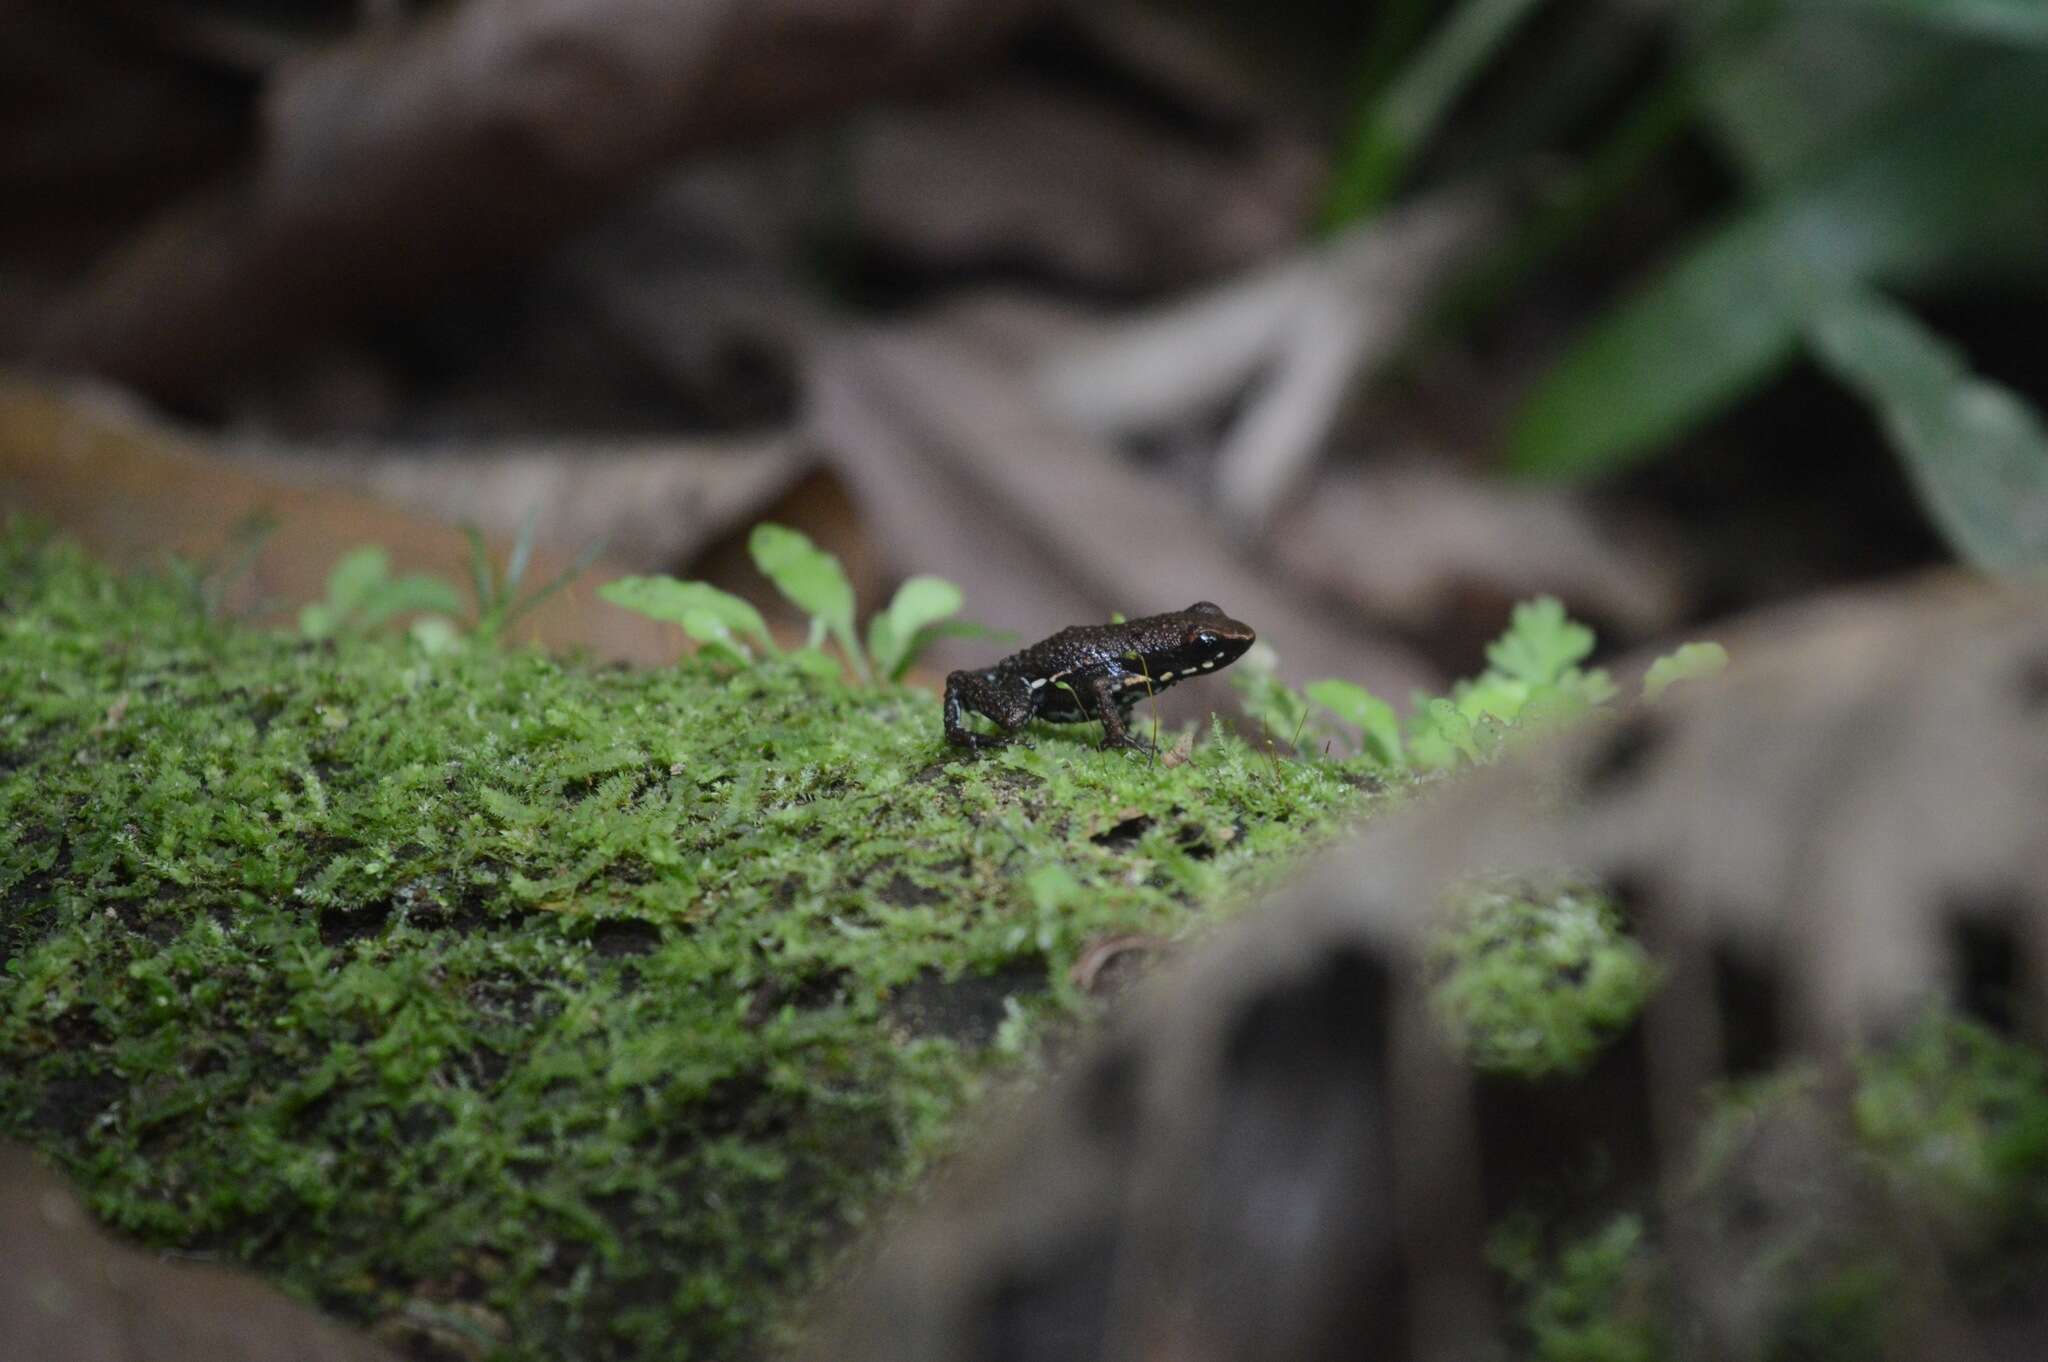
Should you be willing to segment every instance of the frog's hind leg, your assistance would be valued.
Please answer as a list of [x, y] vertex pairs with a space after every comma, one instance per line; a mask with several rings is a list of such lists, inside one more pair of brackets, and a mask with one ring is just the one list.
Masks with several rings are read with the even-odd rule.
[[[1036, 713], [1035, 695], [1028, 683], [1020, 679], [1005, 678], [991, 672], [955, 671], [948, 676], [944, 696], [944, 729], [946, 738], [954, 744], [974, 748], [999, 746], [1016, 740], [1016, 735]], [[968, 730], [963, 721], [964, 710], [989, 718], [1002, 732], [998, 735], [987, 735]]]

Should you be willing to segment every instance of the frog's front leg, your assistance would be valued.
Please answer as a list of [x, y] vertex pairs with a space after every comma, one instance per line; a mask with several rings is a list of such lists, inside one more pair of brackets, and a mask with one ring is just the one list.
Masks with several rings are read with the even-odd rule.
[[[944, 730], [948, 741], [972, 748], [999, 746], [1014, 740], [1014, 735], [1026, 725], [1038, 710], [1036, 693], [1025, 678], [988, 671], [955, 671], [948, 676], [944, 697]], [[977, 733], [967, 728], [963, 722], [963, 708], [992, 720], [1002, 732], [998, 737]]]
[[1103, 726], [1103, 748], [1126, 748], [1148, 752], [1155, 750], [1152, 743], [1128, 730], [1129, 706], [1136, 696], [1122, 684], [1127, 678], [1108, 675], [1096, 678], [1089, 684], [1088, 695], [1090, 709]]

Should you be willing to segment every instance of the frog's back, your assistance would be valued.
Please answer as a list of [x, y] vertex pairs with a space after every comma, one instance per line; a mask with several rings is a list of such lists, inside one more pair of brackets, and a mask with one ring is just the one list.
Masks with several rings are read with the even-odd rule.
[[1065, 628], [1015, 655], [1012, 661], [1037, 674], [1048, 676], [1087, 668], [1118, 658], [1127, 646], [1117, 625], [1078, 625]]

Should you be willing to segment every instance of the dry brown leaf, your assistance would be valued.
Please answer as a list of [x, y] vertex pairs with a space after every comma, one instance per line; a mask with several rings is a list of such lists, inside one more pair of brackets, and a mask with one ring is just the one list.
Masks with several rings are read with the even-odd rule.
[[1276, 559], [1304, 589], [1352, 604], [1361, 615], [1411, 631], [1442, 630], [1445, 617], [1459, 607], [1482, 618], [1486, 637], [1498, 632], [1512, 602], [1545, 592], [1563, 598], [1576, 616], [1620, 628], [1628, 638], [1652, 636], [1672, 626], [1684, 603], [1679, 570], [1671, 555], [1645, 539], [1617, 534], [1569, 490], [1507, 486], [1498, 480], [1465, 474], [1442, 462], [1401, 466], [1374, 466], [1322, 478], [1311, 494], [1280, 517], [1272, 536]]
[[1076, 990], [1092, 996], [1111, 996], [1128, 988], [1153, 961], [1170, 950], [1170, 944], [1165, 938], [1148, 934], [1122, 934], [1098, 939], [1084, 947], [1070, 968], [1069, 977]]
[[[56, 390], [0, 377], [0, 510], [40, 515], [116, 566], [156, 566], [168, 552], [199, 561], [221, 557], [251, 519], [267, 515], [286, 528], [264, 539], [247, 575], [228, 602], [230, 610], [264, 603], [291, 607], [323, 596], [328, 572], [345, 553], [369, 543], [389, 549], [394, 572], [430, 572], [457, 583], [468, 581], [470, 547], [458, 530], [377, 501], [333, 490], [309, 491], [258, 477], [140, 414], [131, 404], [98, 390]], [[595, 588], [620, 569], [600, 563], [533, 612], [517, 633], [555, 648], [586, 647], [599, 657], [648, 663], [670, 661], [681, 651], [676, 629], [600, 602]], [[567, 555], [542, 550], [534, 555], [528, 580], [545, 583], [568, 565]], [[500, 563], [510, 550], [503, 536], [490, 541]]]
[[95, 1227], [65, 1183], [18, 1146], [0, 1145], [0, 1356], [15, 1362], [270, 1362], [397, 1362], [397, 1356], [242, 1273], [183, 1263], [118, 1242]]
[[533, 513], [538, 542], [572, 556], [586, 545], [602, 543], [608, 561], [642, 571], [666, 570], [695, 556], [713, 540], [752, 524], [804, 471], [807, 460], [792, 436], [775, 435], [752, 439], [615, 442], [503, 442], [471, 448], [441, 444], [420, 449], [298, 446], [286, 452], [237, 444], [232, 455], [238, 465], [292, 486], [349, 488], [450, 524], [469, 523], [511, 537]]
[[[842, 335], [821, 345], [815, 366], [810, 431], [822, 454], [843, 470], [884, 540], [901, 560], [961, 584], [971, 613], [990, 625], [1014, 630], [1028, 642], [1070, 624], [1183, 607], [1210, 598], [1258, 630], [1297, 675], [1349, 675], [1381, 693], [1403, 695], [1434, 677], [1406, 647], [1321, 614], [1241, 559], [1187, 487], [1140, 473], [1047, 408], [1031, 378], [972, 326], [940, 316], [914, 326]], [[1160, 696], [1161, 721], [1170, 725], [1221, 701], [1212, 683], [1195, 683]], [[989, 649], [949, 650], [963, 664]]]
[[956, 100], [882, 108], [862, 118], [846, 152], [858, 229], [872, 247], [939, 272], [991, 267], [1021, 268], [1106, 292], [1174, 288], [1256, 261], [1297, 241], [1319, 170], [1318, 157], [1308, 144], [1271, 135], [1203, 142], [1040, 80], [1008, 74], [984, 81]]
[[243, 371], [324, 338], [346, 323], [406, 305], [444, 280], [526, 258], [583, 224], [658, 167], [683, 155], [769, 133], [942, 72], [952, 76], [1004, 39], [1038, 0], [682, 0], [600, 0], [563, 4], [468, 1], [436, 7], [418, 24], [381, 27], [282, 70], [267, 88], [255, 162], [241, 181], [178, 205], [103, 264], [76, 295], [53, 309], [40, 357], [56, 367], [95, 370], [162, 398], [203, 401]]
[[1214, 492], [1221, 507], [1240, 527], [1261, 528], [1326, 449], [1328, 436], [1347, 398], [1398, 350], [1451, 273], [1465, 262], [1505, 215], [1503, 194], [1467, 185], [1438, 193], [1196, 294], [1101, 328], [1098, 336], [1041, 360], [1040, 381], [1052, 404], [1083, 428], [1101, 434], [1156, 435], [1244, 403], [1219, 442]]
[[95, 733], [105, 733], [119, 726], [127, 714], [130, 704], [130, 694], [124, 691], [110, 704], [101, 722], [93, 728]]

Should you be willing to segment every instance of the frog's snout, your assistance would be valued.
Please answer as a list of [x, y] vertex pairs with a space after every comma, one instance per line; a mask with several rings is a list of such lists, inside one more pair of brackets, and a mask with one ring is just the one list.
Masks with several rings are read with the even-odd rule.
[[1232, 620], [1229, 628], [1217, 631], [1221, 635], [1217, 666], [1226, 666], [1238, 659], [1256, 642], [1256, 632], [1249, 626]]

